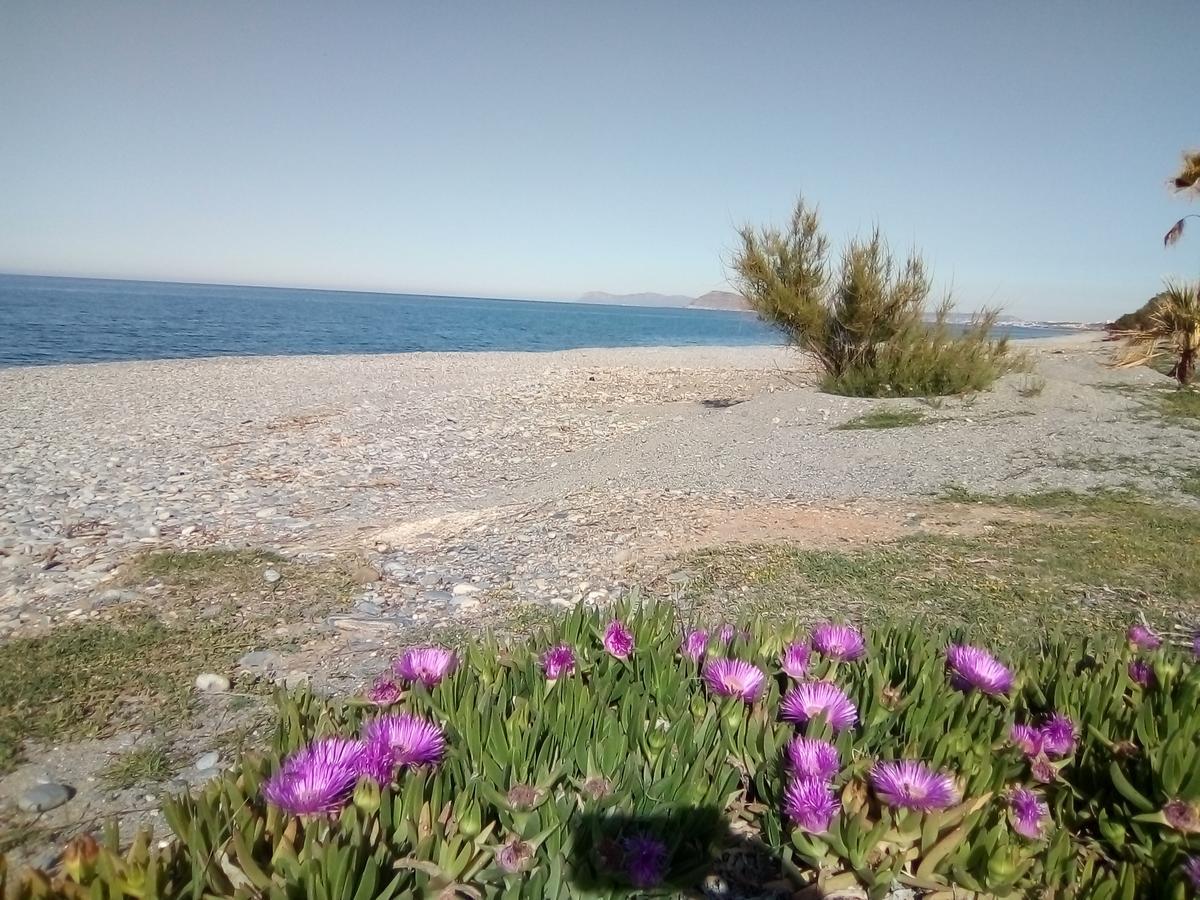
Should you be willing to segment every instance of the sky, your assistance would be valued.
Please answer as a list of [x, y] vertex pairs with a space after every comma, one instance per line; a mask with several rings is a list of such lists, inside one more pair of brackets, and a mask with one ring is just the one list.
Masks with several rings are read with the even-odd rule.
[[784, 222], [798, 194], [818, 204], [835, 245], [878, 224], [899, 253], [917, 245], [963, 310], [993, 304], [1024, 318], [1102, 319], [1138, 306], [1168, 277], [1200, 272], [1200, 233], [1164, 250], [1161, 236], [1183, 213], [1200, 211], [1166, 187], [1183, 150], [1200, 144], [1194, 2], [798, 2], [377, 2], [53, 2], [0, 0], [0, 272], [281, 285], [502, 297], [573, 298], [588, 290], [697, 294], [725, 286], [738, 225]]

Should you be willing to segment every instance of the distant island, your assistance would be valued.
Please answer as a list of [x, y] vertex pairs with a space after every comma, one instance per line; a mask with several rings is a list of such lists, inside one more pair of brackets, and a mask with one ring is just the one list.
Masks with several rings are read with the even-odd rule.
[[579, 297], [580, 302], [629, 306], [687, 308], [744, 311], [749, 311], [750, 307], [745, 298], [739, 294], [726, 291], [714, 290], [698, 297], [664, 294], [651, 292], [624, 294], [615, 294], [599, 291], [588, 292]]

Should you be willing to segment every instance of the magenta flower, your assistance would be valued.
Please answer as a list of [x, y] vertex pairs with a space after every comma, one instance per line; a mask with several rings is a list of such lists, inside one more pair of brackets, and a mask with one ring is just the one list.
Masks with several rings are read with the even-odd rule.
[[803, 678], [807, 671], [809, 660], [809, 649], [807, 645], [800, 643], [794, 643], [787, 646], [781, 656], [780, 667], [790, 677], [794, 679]]
[[1185, 875], [1190, 881], [1192, 886], [1196, 891], [1200, 892], [1200, 856], [1192, 856], [1187, 858], [1182, 867]]
[[1041, 740], [1041, 748], [1046, 755], [1052, 758], [1062, 758], [1070, 755], [1074, 752], [1078, 735], [1077, 731], [1073, 722], [1069, 717], [1058, 713], [1050, 714], [1039, 729]]
[[1200, 660], [1200, 632], [1193, 639], [1192, 648], [1193, 656], [1198, 660]]
[[547, 679], [553, 681], [564, 675], [569, 675], [575, 671], [576, 661], [573, 648], [565, 644], [549, 648], [541, 657], [541, 664]]
[[1048, 805], [1033, 791], [1024, 787], [1018, 787], [1009, 794], [1009, 803], [1013, 818], [1013, 827], [1020, 834], [1032, 840], [1037, 840], [1043, 838], [1050, 819]]
[[1031, 763], [1030, 772], [1034, 779], [1041, 783], [1049, 784], [1057, 781], [1058, 769], [1044, 754], [1039, 754]]
[[797, 827], [806, 832], [819, 834], [828, 830], [831, 820], [840, 811], [841, 805], [829, 784], [819, 779], [799, 778], [791, 781], [785, 790], [783, 800], [784, 813]]
[[790, 690], [781, 701], [780, 714], [784, 720], [799, 723], [806, 723], [818, 715], [824, 715], [835, 730], [843, 730], [854, 725], [858, 717], [856, 706], [837, 685], [827, 681], [802, 682]]
[[719, 642], [723, 644], [727, 645], [736, 639], [749, 640], [749, 632], [743, 629], [739, 629], [735, 625], [727, 623], [723, 625], [719, 632]]
[[687, 632], [681, 646], [681, 653], [696, 662], [702, 658], [706, 652], [709, 636], [707, 631], [698, 629]]
[[401, 688], [391, 679], [382, 677], [373, 683], [367, 693], [367, 699], [372, 703], [382, 706], [387, 706], [397, 703], [401, 699], [402, 693]]
[[360, 741], [337, 737], [319, 739], [285, 759], [279, 770], [263, 784], [262, 793], [266, 800], [292, 815], [312, 815], [335, 812], [347, 802], [363, 769], [365, 745]]
[[407, 649], [394, 664], [394, 671], [401, 678], [410, 683], [419, 681], [431, 689], [455, 671], [458, 664], [457, 656], [452, 650], [437, 646], [426, 646]]
[[650, 888], [660, 884], [666, 874], [667, 848], [663, 842], [649, 835], [639, 834], [625, 839], [622, 844], [625, 870], [632, 885], [637, 888]]
[[396, 762], [391, 748], [382, 742], [376, 741], [367, 741], [360, 764], [360, 774], [368, 777], [381, 785], [387, 785], [391, 783], [396, 767]]
[[1128, 673], [1130, 679], [1143, 688], [1150, 688], [1155, 684], [1156, 680], [1155, 674], [1151, 666], [1144, 660], [1136, 659], [1129, 664]]
[[830, 781], [840, 768], [840, 756], [836, 748], [826, 741], [814, 738], [796, 737], [789, 742], [785, 750], [788, 767], [795, 776], [801, 779], [813, 779], [825, 782]]
[[763, 686], [764, 673], [755, 666], [742, 660], [727, 658], [720, 658], [708, 661], [704, 666], [702, 676], [709, 690], [717, 695], [736, 698], [751, 704], [758, 696]]
[[857, 660], [865, 654], [865, 643], [862, 634], [851, 626], [826, 623], [816, 626], [813, 630], [811, 641], [813, 648], [822, 655], [830, 659], [848, 661]]
[[922, 762], [910, 760], [895, 761], [880, 761], [872, 768], [869, 778], [877, 796], [885, 803], [894, 808], [904, 808], [926, 812], [951, 806], [958, 801], [957, 792], [950, 774], [932, 770]]
[[1002, 695], [1008, 693], [1013, 683], [1013, 673], [985, 650], [969, 645], [950, 645], [946, 650], [947, 667], [951, 673], [951, 682], [956, 688], [966, 691], [973, 689], [989, 695]]
[[440, 761], [445, 751], [445, 739], [441, 727], [418, 716], [406, 713], [380, 716], [364, 725], [363, 735], [368, 743], [380, 745], [387, 749], [393, 766], [409, 766], [432, 765]]
[[631, 632], [624, 624], [617, 620], [613, 620], [608, 625], [605, 631], [602, 642], [604, 649], [615, 658], [622, 659], [628, 658], [634, 649], [634, 638]]
[[1147, 626], [1140, 624], [1134, 624], [1127, 630], [1127, 638], [1134, 647], [1141, 650], [1154, 650], [1161, 646], [1162, 642], [1161, 636]]
[[1011, 727], [1010, 738], [1023, 752], [1026, 756], [1032, 758], [1042, 752], [1043, 735], [1040, 730], [1029, 725], [1017, 724]]

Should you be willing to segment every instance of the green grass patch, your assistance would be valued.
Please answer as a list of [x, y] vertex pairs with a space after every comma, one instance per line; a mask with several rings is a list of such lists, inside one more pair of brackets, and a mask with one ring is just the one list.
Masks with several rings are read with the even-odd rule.
[[254, 641], [254, 634], [209, 624], [174, 629], [145, 614], [112, 622], [63, 625], [42, 636], [16, 639], [0, 645], [0, 773], [8, 771], [22, 759], [24, 743], [75, 740], [106, 735], [124, 726], [152, 724], [161, 729], [186, 720], [190, 712], [195, 674], [208, 669], [225, 669]]
[[1185, 471], [1181, 476], [1178, 482], [1177, 487], [1181, 492], [1194, 497], [1200, 498], [1200, 467], [1194, 467]]
[[[685, 563], [702, 574], [686, 591], [701, 606], [706, 598], [738, 598], [753, 615], [774, 618], [845, 616], [867, 622], [926, 618], [936, 624], [963, 629], [985, 641], [1014, 646], [1029, 644], [1050, 630], [1079, 635], [1125, 627], [1138, 610], [1157, 620], [1195, 615], [1200, 594], [1200, 519], [1192, 510], [1150, 504], [1125, 491], [1104, 491], [1083, 495], [1066, 491], [999, 499], [955, 491], [946, 495], [955, 501], [999, 505], [995, 522], [983, 533], [975, 536], [916, 535], [898, 542], [853, 552], [810, 550], [781, 544], [722, 548], [693, 554]], [[1004, 506], [1039, 513], [1035, 516], [1004, 514]]]
[[127, 789], [138, 785], [158, 783], [167, 780], [171, 775], [174, 768], [170, 753], [163, 746], [149, 746], [134, 749], [115, 758], [102, 772], [100, 777], [105, 786], [111, 789]]
[[888, 408], [884, 407], [871, 410], [836, 426], [836, 430], [884, 429], [915, 426], [929, 423], [926, 416], [921, 410], [902, 408]]
[[1200, 391], [1189, 389], [1162, 391], [1159, 401], [1159, 411], [1164, 418], [1172, 422], [1189, 428], [1200, 429]]

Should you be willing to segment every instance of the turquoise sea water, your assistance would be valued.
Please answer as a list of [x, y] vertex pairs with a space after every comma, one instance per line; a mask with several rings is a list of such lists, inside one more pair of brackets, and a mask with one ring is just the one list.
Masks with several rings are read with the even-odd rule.
[[[271, 288], [0, 275], [0, 365], [29, 365], [80, 362], [264, 355], [391, 353], [419, 351], [548, 351], [574, 348], [673, 345], [756, 345], [781, 343], [781, 335], [751, 314], [735, 312]], [[1014, 336], [1037, 336], [1055, 333], [1049, 330], [1013, 328]]]

